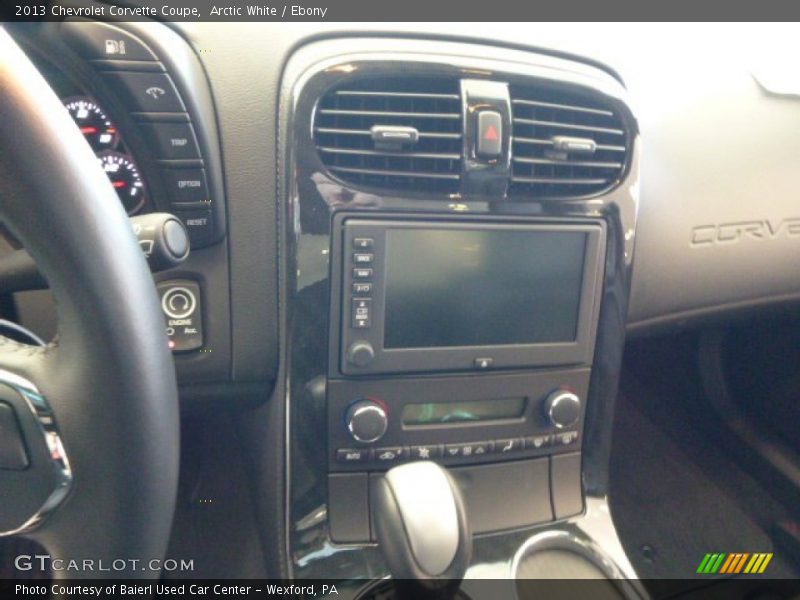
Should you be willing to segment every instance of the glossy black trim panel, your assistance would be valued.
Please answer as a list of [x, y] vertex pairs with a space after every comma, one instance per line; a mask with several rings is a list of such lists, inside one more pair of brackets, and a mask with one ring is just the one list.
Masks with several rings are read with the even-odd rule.
[[[352, 578], [382, 577], [387, 571], [375, 546], [335, 546], [328, 535], [326, 514], [327, 456], [319, 450], [325, 424], [331, 222], [333, 214], [344, 209], [380, 218], [381, 211], [435, 215], [467, 213], [492, 218], [509, 215], [539, 218], [604, 220], [607, 236], [601, 304], [583, 439], [583, 479], [588, 515], [546, 527], [578, 531], [602, 524], [594, 537], [627, 574], [632, 574], [608, 516], [606, 502], [612, 414], [622, 356], [638, 202], [639, 148], [637, 124], [625, 101], [625, 92], [619, 82], [604, 72], [582, 64], [531, 53], [475, 45], [431, 41], [421, 45], [413, 40], [355, 38], [318, 42], [300, 48], [286, 65], [280, 99], [279, 128], [279, 199], [283, 221], [281, 246], [286, 302], [281, 322], [288, 324], [283, 384], [286, 394], [288, 443], [286, 473], [289, 574], [298, 577], [328, 577], [333, 573]], [[603, 96], [622, 114], [632, 137], [631, 162], [625, 181], [605, 196], [572, 200], [549, 201], [533, 199], [493, 203], [481, 198], [434, 199], [430, 197], [400, 197], [354, 189], [328, 176], [314, 149], [312, 123], [317, 98], [333, 85], [354, 74], [386, 73], [400, 68], [405, 74], [424, 73], [436, 76], [526, 82], [537, 79], [576, 85]], [[474, 568], [488, 564], [510, 564], [511, 557], [530, 534], [530, 530], [477, 539]]]

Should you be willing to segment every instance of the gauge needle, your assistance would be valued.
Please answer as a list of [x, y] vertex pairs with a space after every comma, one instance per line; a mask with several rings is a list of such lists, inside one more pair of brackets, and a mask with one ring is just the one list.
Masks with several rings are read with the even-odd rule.
[[111, 183], [114, 188], [118, 188], [125, 187], [126, 183], [123, 181], [115, 181]]
[[98, 132], [97, 131], [97, 127], [88, 126], [86, 127], [81, 127], [80, 130], [83, 134], [90, 134]]

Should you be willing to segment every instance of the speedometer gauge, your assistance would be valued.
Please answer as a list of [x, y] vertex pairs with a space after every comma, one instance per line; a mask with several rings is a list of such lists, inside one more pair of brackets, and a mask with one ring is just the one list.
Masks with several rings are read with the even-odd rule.
[[98, 154], [98, 159], [126, 210], [129, 215], [136, 213], [142, 206], [145, 200], [145, 186], [137, 166], [129, 155], [111, 150]]
[[102, 109], [93, 101], [87, 98], [78, 97], [64, 99], [64, 104], [70, 115], [78, 126], [86, 139], [96, 152], [117, 148], [119, 137], [117, 128]]

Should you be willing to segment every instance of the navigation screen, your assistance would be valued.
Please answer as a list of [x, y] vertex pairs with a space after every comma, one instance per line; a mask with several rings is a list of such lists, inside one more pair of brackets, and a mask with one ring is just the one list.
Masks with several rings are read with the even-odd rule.
[[587, 235], [579, 231], [559, 231], [398, 228], [387, 230], [387, 253], [384, 348], [391, 349], [575, 342]]

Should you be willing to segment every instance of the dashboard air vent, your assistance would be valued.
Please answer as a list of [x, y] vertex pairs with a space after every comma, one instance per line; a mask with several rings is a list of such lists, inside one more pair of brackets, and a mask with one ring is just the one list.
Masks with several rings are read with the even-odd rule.
[[462, 165], [462, 116], [459, 80], [423, 77], [387, 77], [356, 80], [337, 86], [323, 96], [318, 104], [314, 121], [314, 138], [320, 158], [329, 171], [343, 181], [362, 186], [402, 191], [415, 191], [439, 193], [454, 193], [459, 190]]
[[567, 91], [529, 86], [512, 86], [513, 144], [512, 180], [509, 192], [511, 196], [556, 197], [578, 197], [598, 193], [611, 187], [622, 177], [627, 157], [627, 137], [621, 116], [604, 99], [574, 91]]

